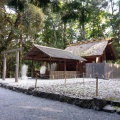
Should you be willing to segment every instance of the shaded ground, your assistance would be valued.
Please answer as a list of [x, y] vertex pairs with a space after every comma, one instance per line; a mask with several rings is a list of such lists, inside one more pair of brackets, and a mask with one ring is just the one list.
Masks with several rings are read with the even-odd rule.
[[98, 111], [100, 112], [89, 109], [84, 109], [71, 105], [65, 103], [61, 103], [57, 101], [54, 101], [36, 97], [19, 93], [4, 89], [5, 88], [0, 88], [0, 120], [120, 120], [120, 116], [118, 114], [114, 113], [109, 113]]

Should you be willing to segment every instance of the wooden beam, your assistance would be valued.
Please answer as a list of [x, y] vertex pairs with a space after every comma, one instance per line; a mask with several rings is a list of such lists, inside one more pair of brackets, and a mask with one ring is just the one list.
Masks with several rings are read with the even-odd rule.
[[23, 50], [25, 48], [22, 47], [20, 48], [15, 49], [4, 51], [2, 51], [1, 54], [14, 52]]
[[[60, 62], [58, 61], [64, 62], [64, 60], [68, 62], [75, 62], [79, 60], [64, 59], [60, 58], [51, 58], [51, 62]], [[50, 61], [50, 58], [43, 58], [31, 57], [27, 57], [23, 59], [26, 60], [32, 60], [33, 59], [35, 61]]]

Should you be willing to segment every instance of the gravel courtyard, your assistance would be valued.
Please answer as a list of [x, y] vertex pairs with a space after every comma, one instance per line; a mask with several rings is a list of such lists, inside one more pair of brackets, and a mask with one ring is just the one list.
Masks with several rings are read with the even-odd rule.
[[[56, 80], [42, 79], [38, 79], [37, 82], [37, 88], [35, 88], [39, 91], [43, 91], [46, 92], [62, 94], [62, 95], [73, 96], [83, 98], [83, 97], [88, 98], [88, 97], [92, 98], [95, 97], [96, 93], [96, 79], [86, 78], [76, 78], [72, 79], [67, 79], [65, 85], [65, 80], [63, 79]], [[112, 79], [108, 80], [100, 79], [98, 81], [98, 96], [109, 100], [120, 101], [120, 79]], [[6, 84], [23, 88], [35, 87], [35, 79], [33, 79], [29, 78], [25, 80], [21, 79], [20, 78], [18, 83], [15, 83], [15, 80], [13, 78], [9, 78], [4, 81], [1, 79], [0, 78], [0, 83], [2, 83]]]

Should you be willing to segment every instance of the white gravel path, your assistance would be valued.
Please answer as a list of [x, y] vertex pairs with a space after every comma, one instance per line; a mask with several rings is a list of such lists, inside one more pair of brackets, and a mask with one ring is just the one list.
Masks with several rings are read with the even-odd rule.
[[[40, 91], [51, 92], [67, 95], [71, 96], [80, 97], [95, 97], [96, 93], [96, 79], [88, 78], [76, 78], [72, 79], [67, 79], [65, 85], [65, 80], [63, 79], [52, 80], [46, 79], [38, 79], [37, 83], [37, 87], [36, 89]], [[111, 100], [115, 100], [120, 101], [120, 79], [111, 79], [109, 80], [99, 79], [99, 83], [98, 81], [99, 86], [98, 87], [99, 89], [98, 94], [99, 92], [99, 97], [105, 98]], [[19, 79], [19, 81], [20, 82], [16, 83], [14, 78], [7, 78], [4, 82], [1, 78], [0, 81], [0, 83], [3, 83], [24, 88], [34, 87], [35, 85], [35, 79], [28, 78], [27, 80]]]

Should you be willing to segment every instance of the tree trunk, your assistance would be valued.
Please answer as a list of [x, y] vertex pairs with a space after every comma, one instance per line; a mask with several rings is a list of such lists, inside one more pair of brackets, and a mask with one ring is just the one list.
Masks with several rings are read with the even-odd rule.
[[[114, 21], [114, 2], [115, 1], [111, 0], [111, 5], [112, 17], [111, 22], [112, 30], [114, 34], [117, 39], [115, 39], [118, 44], [120, 45], [120, 41], [119, 43], [120, 37], [120, 32], [116, 32], [116, 27], [117, 27], [117, 31], [119, 28], [120, 24], [117, 26], [116, 26], [113, 25]], [[119, 6], [119, 10], [118, 12], [120, 15], [120, 2], [118, 8]], [[119, 30], [119, 31], [120, 31], [120, 30]]]
[[85, 40], [85, 27], [84, 23], [82, 23], [81, 28], [81, 36], [82, 40]]
[[64, 23], [63, 33], [63, 37], [64, 47], [65, 50], [67, 44], [66, 39], [66, 23]]
[[[22, 65], [22, 51], [18, 51], [20, 52], [19, 57], [19, 71], [21, 69]], [[22, 48], [22, 34], [21, 32], [20, 37], [19, 47]], [[20, 72], [19, 75], [20, 77]]]
[[53, 32], [54, 36], [54, 46], [58, 45], [57, 44], [57, 37], [55, 27], [54, 23], [53, 26], [54, 32], [53, 30], [54, 34]]

